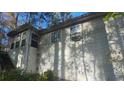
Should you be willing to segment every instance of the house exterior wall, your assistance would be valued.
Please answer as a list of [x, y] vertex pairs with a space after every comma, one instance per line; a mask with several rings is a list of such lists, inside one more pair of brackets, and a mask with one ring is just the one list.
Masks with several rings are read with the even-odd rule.
[[37, 64], [36, 60], [37, 56], [36, 58], [37, 54], [36, 56], [37, 52], [37, 49], [32, 47], [31, 46], [29, 50], [28, 61], [27, 68], [27, 72], [33, 73], [37, 73], [36, 70], [36, 62]]
[[[38, 48], [34, 47], [31, 46], [32, 40], [32, 34], [38, 35], [36, 31], [33, 30], [28, 32], [29, 34], [29, 38], [28, 43], [29, 41], [29, 46], [26, 47], [29, 47], [27, 51], [27, 60], [28, 58], [27, 63], [27, 67], [26, 72], [35, 73], [37, 73], [37, 65], [38, 67], [37, 63], [38, 59], [37, 61], [38, 55], [37, 56], [38, 52]], [[39, 41], [39, 40], [38, 39], [38, 41]]]
[[124, 17], [122, 17], [115, 19], [115, 20], [111, 18], [107, 21], [105, 22], [106, 26], [106, 30], [108, 38], [109, 45], [110, 51], [110, 61], [113, 65], [114, 72], [116, 80], [124, 80]]
[[[26, 31], [22, 33], [18, 34], [19, 35], [13, 38], [11, 38], [11, 41], [10, 46], [13, 42], [14, 44], [14, 48], [12, 49], [10, 49], [9, 54], [12, 60], [12, 61], [16, 67], [23, 70], [27, 72], [34, 73], [36, 73], [36, 63], [35, 65], [37, 56], [36, 54], [37, 50], [36, 48], [31, 47], [31, 33], [32, 35], [33, 31], [29, 30], [27, 31]], [[24, 40], [25, 38], [25, 45], [23, 46], [21, 46], [22, 42], [22, 40]], [[16, 42], [20, 41], [18, 42], [20, 42], [19, 45], [18, 49], [17, 47], [16, 49]]]
[[72, 33], [70, 27], [68, 27], [59, 30], [60, 34], [60, 35], [56, 41], [57, 42], [53, 42], [51, 37], [56, 31], [48, 33], [44, 35], [40, 36], [39, 44], [38, 48], [31, 47], [31, 34], [33, 33], [37, 34], [37, 32], [32, 30], [25, 31], [26, 33], [24, 36], [22, 32], [19, 37], [17, 36], [12, 39], [11, 37], [11, 42], [17, 43], [15, 42], [20, 41], [21, 43], [23, 39], [26, 39], [26, 46], [22, 47], [11, 49], [9, 53], [11, 58], [16, 66], [21, 69], [23, 69], [27, 72], [35, 73], [39, 73], [41, 74], [46, 71], [49, 70], [53, 70], [56, 76], [57, 76], [61, 79], [70, 80], [118, 80], [124, 80], [124, 49], [124, 18], [122, 17], [115, 20], [111, 19], [104, 24], [104, 22], [101, 17], [98, 18], [89, 20], [89, 21], [83, 23], [77, 24], [80, 26], [79, 27], [76, 32], [80, 32], [81, 37], [78, 41], [73, 41], [70, 36]]
[[[13, 49], [10, 49], [9, 54], [11, 58], [14, 65], [18, 68], [24, 69], [25, 63], [25, 56], [26, 58], [25, 54], [26, 48], [25, 46], [21, 47], [20, 46], [21, 43], [23, 39], [27, 39], [26, 40], [28, 39], [26, 38], [28, 34], [28, 33], [23, 34], [25, 33], [20, 33], [19, 35], [13, 38], [11, 38], [10, 42], [11, 40], [10, 47], [13, 42], [14, 44], [14, 45]], [[20, 42], [19, 46], [20, 47], [16, 48], [16, 42], [20, 41], [18, 42]]]
[[39, 73], [43, 73], [43, 72], [48, 70], [53, 70], [57, 76], [61, 79], [72, 80], [109, 80], [114, 78], [113, 73], [112, 66], [108, 61], [106, 57], [107, 57], [107, 53], [109, 49], [107, 45], [108, 45], [107, 40], [105, 28], [102, 18], [96, 18], [98, 19], [91, 20], [87, 22], [80, 24], [80, 28], [79, 28], [82, 34], [82, 38], [78, 41], [75, 42], [70, 39], [70, 27], [65, 28], [60, 30], [61, 34], [61, 36], [59, 42], [54, 42], [56, 43], [51, 42], [51, 38], [52, 33], [47, 34], [41, 37], [39, 49], [40, 53], [41, 53], [39, 57], [40, 57], [39, 64]]

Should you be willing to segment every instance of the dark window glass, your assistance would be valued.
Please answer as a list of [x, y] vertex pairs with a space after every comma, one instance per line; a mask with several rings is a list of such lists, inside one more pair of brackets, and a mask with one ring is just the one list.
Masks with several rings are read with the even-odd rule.
[[78, 31], [80, 31], [79, 28], [80, 30], [79, 25], [80, 24], [72, 26], [70, 28], [70, 37], [72, 41], [79, 41], [81, 38], [81, 32]]
[[22, 40], [21, 46], [25, 46], [26, 40], [24, 40], [26, 39]]
[[32, 33], [32, 39], [37, 41], [38, 40], [38, 36], [37, 35]]
[[14, 47], [14, 43], [11, 44], [11, 49], [15, 48]]
[[31, 42], [31, 46], [37, 48], [38, 48], [38, 42], [34, 41], [33, 39]]
[[18, 48], [19, 46], [19, 42], [20, 41], [16, 42], [16, 46], [14, 47]]
[[57, 32], [53, 32], [51, 35], [51, 42], [55, 43], [59, 41], [60, 39], [60, 31], [55, 31]]
[[79, 25], [73, 25], [75, 26], [71, 26], [70, 29], [72, 33], [77, 31], [79, 29]]

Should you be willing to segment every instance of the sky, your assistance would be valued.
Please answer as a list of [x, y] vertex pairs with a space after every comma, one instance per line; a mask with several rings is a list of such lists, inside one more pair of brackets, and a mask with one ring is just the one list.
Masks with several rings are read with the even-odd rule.
[[[87, 13], [85, 12], [71, 12], [73, 18], [74, 17], [80, 16]], [[46, 28], [46, 24], [44, 24], [46, 23], [42, 24], [42, 28]], [[8, 28], [6, 31], [7, 32], [9, 32]], [[19, 20], [22, 20], [20, 16]]]
[[73, 12], [71, 13], [72, 15], [73, 16], [75, 17], [80, 16], [86, 13], [87, 12]]
[[[81, 15], [86, 14], [87, 12], [71, 12], [72, 15], [72, 17], [82, 16]], [[46, 28], [47, 26], [45, 22], [44, 23], [42, 23], [42, 28]], [[22, 20], [22, 18], [21, 17], [19, 17], [19, 20]], [[8, 32], [8, 30], [6, 32]], [[23, 18], [25, 18], [23, 17]], [[24, 20], [24, 19], [23, 19]], [[23, 23], [22, 24], [23, 24]]]
[[[77, 17], [87, 13], [88, 12], [71, 12], [72, 16], [73, 17]], [[46, 23], [42, 23], [42, 28], [46, 28]]]
[[[71, 12], [72, 17], [82, 16], [81, 15], [86, 14], [87, 12]], [[42, 25], [42, 28], [47, 28], [47, 25], [46, 25], [48, 23], [44, 22], [41, 24]], [[19, 17], [19, 20], [26, 20], [26, 19], [24, 19], [24, 17], [23, 18]], [[22, 21], [22, 23], [21, 24], [23, 24], [24, 21]], [[21, 21], [20, 21], [21, 22]]]
[[[80, 16], [87, 13], [85, 12], [71, 12], [73, 18], [74, 17]], [[46, 28], [46, 24], [44, 24], [46, 23], [42, 24], [42, 28]], [[21, 18], [20, 17], [20, 19], [21, 19]]]

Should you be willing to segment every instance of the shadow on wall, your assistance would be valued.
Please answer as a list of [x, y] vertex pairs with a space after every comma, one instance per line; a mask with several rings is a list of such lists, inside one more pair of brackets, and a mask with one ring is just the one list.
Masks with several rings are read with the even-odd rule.
[[91, 32], [89, 37], [88, 38], [91, 38], [91, 40], [86, 39], [87, 37], [86, 37], [84, 43], [85, 41], [84, 46], [86, 48], [83, 48], [87, 50], [83, 50], [89, 53], [93, 56], [93, 60], [90, 60], [89, 63], [90, 65], [91, 61], [93, 65], [91, 67], [93, 73], [94, 73], [93, 75], [95, 80], [115, 80], [113, 68], [112, 64], [109, 61], [108, 56], [107, 54], [109, 50], [108, 39], [107, 41], [107, 36], [105, 28], [105, 23], [104, 25], [102, 18], [101, 20], [97, 19], [91, 22], [90, 23], [90, 27], [91, 25], [93, 29], [91, 29], [91, 31], [89, 32]]
[[[108, 63], [107, 57], [106, 53], [107, 53], [109, 48], [108, 46], [106, 34], [104, 25], [102, 20], [99, 24], [99, 22], [97, 19], [97, 23], [95, 22], [91, 22], [86, 25], [83, 25], [83, 38], [82, 43], [78, 42], [76, 42], [72, 44], [68, 43], [68, 46], [70, 49], [71, 50], [69, 60], [70, 60], [68, 64], [67, 65], [68, 71], [70, 68], [70, 76], [68, 77], [73, 77], [74, 80], [78, 80], [81, 75], [82, 79], [85, 74], [85, 80], [114, 80], [114, 76], [112, 64]], [[82, 59], [82, 63], [81, 61]], [[78, 76], [79, 74], [79, 78]], [[103, 24], [100, 24], [101, 23]]]
[[[61, 78], [64, 79], [65, 79], [65, 43], [66, 35], [66, 31], [61, 31]], [[63, 28], [63, 30], [64, 30], [64, 29]]]
[[[41, 43], [40, 51], [41, 49], [40, 54], [41, 52], [40, 59], [40, 63], [39, 61], [40, 65], [39, 72], [42, 73], [45, 71], [49, 70], [47, 69], [54, 70], [55, 75], [60, 77], [61, 79], [65, 79], [65, 68], [64, 64], [65, 58], [65, 47], [64, 49], [65, 45], [65, 40], [60, 40], [60, 42], [58, 42], [52, 43], [51, 40], [51, 34], [52, 33], [48, 34], [43, 37], [42, 36]], [[62, 34], [63, 34], [64, 31], [62, 31]], [[65, 39], [66, 38], [61, 38], [61, 39]], [[63, 36], [63, 35], [60, 36], [64, 37]]]
[[49, 69], [52, 70], [53, 70], [54, 62], [53, 64], [54, 60], [54, 45], [55, 44], [51, 43], [51, 38], [50, 34], [46, 34], [48, 35], [43, 35], [45, 36], [41, 37], [40, 48], [39, 46], [40, 50], [39, 48], [40, 55], [40, 59], [38, 63], [39, 63], [38, 66], [39, 66], [39, 70], [40, 74], [41, 74]]
[[117, 80], [124, 80], [124, 51], [123, 53], [124, 47], [124, 38], [123, 40], [124, 34], [124, 26], [123, 28], [124, 24], [123, 25], [124, 21], [124, 18], [122, 17], [115, 20], [112, 20], [107, 23], [106, 22], [106, 27], [108, 36], [109, 46], [110, 48], [111, 62], [113, 64], [114, 72], [115, 75]]
[[82, 34], [83, 36], [81, 41], [75, 42], [71, 41], [70, 38], [70, 33], [69, 35], [68, 31], [62, 31], [61, 43], [56, 43], [54, 44], [50, 42], [50, 34], [45, 36], [45, 39], [43, 36], [41, 43], [41, 50], [40, 48], [42, 55], [41, 53], [40, 64], [40, 71], [47, 71], [45, 70], [50, 69], [54, 70], [54, 71], [57, 76], [60, 75], [61, 79], [78, 80], [114, 80], [113, 68], [111, 63], [108, 63], [107, 54], [107, 53], [109, 49], [108, 43], [105, 30], [104, 24], [102, 20], [97, 19], [93, 21], [85, 23], [82, 25], [83, 31], [82, 29]]
[[54, 46], [55, 47], [54, 50], [54, 72], [57, 77], [58, 75], [58, 68], [59, 56], [59, 43], [55, 43]]
[[21, 48], [19, 49], [18, 47], [17, 49], [11, 50], [9, 55], [10, 55], [14, 65], [15, 65], [15, 67], [22, 69], [24, 69], [24, 64], [25, 66], [24, 62], [25, 52], [25, 48]]

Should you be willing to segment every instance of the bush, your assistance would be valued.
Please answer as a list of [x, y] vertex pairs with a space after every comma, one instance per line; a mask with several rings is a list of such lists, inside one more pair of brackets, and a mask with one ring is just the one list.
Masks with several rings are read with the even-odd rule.
[[0, 72], [0, 80], [11, 81], [9, 80], [13, 81], [18, 80], [20, 77], [20, 71], [16, 70], [12, 70], [12, 71], [7, 72], [9, 71], [4, 71]]
[[6, 71], [4, 71], [0, 72], [0, 81], [54, 81], [59, 79], [54, 75], [53, 71], [49, 70], [43, 73], [42, 75], [29, 73], [25, 73], [21, 74], [23, 72], [20, 70], [12, 70], [8, 72]]
[[54, 75], [53, 71], [49, 70], [45, 72], [40, 76], [39, 80], [48, 81], [54, 81], [58, 80], [57, 76]]

